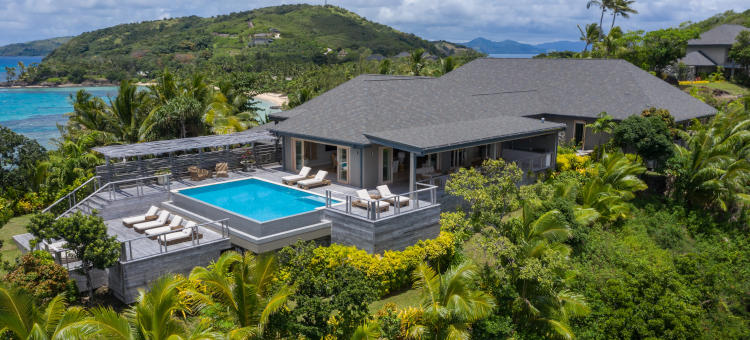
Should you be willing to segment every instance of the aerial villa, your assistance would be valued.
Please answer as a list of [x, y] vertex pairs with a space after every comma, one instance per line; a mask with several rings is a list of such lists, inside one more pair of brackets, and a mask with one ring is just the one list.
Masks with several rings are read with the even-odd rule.
[[[459, 168], [477, 166], [484, 160], [500, 158], [517, 164], [524, 171], [524, 181], [533, 181], [536, 174], [554, 168], [558, 141], [572, 139], [584, 149], [590, 149], [609, 138], [584, 127], [605, 110], [618, 121], [652, 107], [668, 109], [678, 123], [713, 115], [716, 110], [625, 61], [582, 59], [477, 59], [439, 78], [380, 75], [361, 75], [291, 110], [272, 114], [272, 123], [239, 133], [95, 148], [107, 161], [96, 169], [97, 175], [78, 189], [92, 194], [79, 201], [73, 192], [45, 210], [61, 216], [77, 211], [98, 214], [121, 243], [121, 259], [117, 265], [96, 275], [98, 285], [107, 285], [123, 302], [134, 302], [138, 289], [165, 272], [189, 272], [194, 266], [207, 264], [229, 248], [260, 253], [274, 251], [302, 239], [353, 245], [372, 253], [402, 249], [418, 241], [439, 235], [439, 215], [446, 202], [443, 189], [448, 176]], [[75, 270], [77, 261], [57, 241], [38, 246], [53, 253], [58, 262]], [[13, 236], [20, 249], [29, 250], [30, 234]]]

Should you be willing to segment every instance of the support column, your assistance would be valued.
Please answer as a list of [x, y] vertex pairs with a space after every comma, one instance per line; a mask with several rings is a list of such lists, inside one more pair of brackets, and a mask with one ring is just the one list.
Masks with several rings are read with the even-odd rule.
[[105, 165], [107, 170], [107, 174], [105, 178], [106, 183], [112, 182], [111, 181], [113, 168], [109, 156], [105, 156]]
[[415, 197], [414, 193], [413, 193], [416, 189], [416, 156], [414, 152], [410, 152], [409, 155], [409, 183], [410, 199], [416, 199], [419, 197]]

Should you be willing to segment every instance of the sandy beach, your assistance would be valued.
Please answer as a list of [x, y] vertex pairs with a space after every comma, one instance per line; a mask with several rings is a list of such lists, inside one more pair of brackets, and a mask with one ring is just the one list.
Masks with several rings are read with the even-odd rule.
[[271, 103], [275, 106], [281, 106], [288, 102], [288, 97], [285, 95], [278, 93], [272, 93], [268, 92], [270, 93], [262, 93], [255, 96], [254, 98], [260, 100], [266, 101]]

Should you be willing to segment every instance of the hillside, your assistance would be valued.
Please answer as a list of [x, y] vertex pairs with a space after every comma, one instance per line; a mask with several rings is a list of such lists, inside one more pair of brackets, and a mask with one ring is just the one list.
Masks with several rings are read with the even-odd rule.
[[72, 39], [72, 37], [58, 37], [49, 39], [39, 40], [22, 43], [16, 43], [3, 46], [0, 46], [0, 56], [43, 56], [47, 55], [60, 46]]
[[480, 37], [463, 44], [483, 53], [492, 54], [535, 54], [553, 51], [567, 51], [569, 50], [578, 51], [582, 49], [584, 44], [582, 42], [570, 41], [559, 41], [536, 44], [536, 45], [523, 43], [512, 40], [506, 40], [498, 42], [493, 41]]
[[[412, 34], [402, 33], [387, 26], [372, 22], [342, 8], [332, 6], [284, 5], [207, 18], [194, 16], [120, 25], [81, 34], [56, 50], [45, 59], [44, 63], [53, 67], [80, 65], [86, 69], [104, 74], [115, 64], [129, 73], [153, 71], [164, 67], [199, 63], [206, 60], [213, 61], [225, 57], [243, 55], [250, 59], [267, 59], [271, 61], [288, 63], [313, 61], [319, 64], [344, 61], [348, 55], [368, 49], [373, 53], [389, 56], [419, 48], [424, 48], [433, 53], [439, 53], [432, 44]], [[281, 37], [271, 37], [277, 31]], [[347, 52], [338, 54], [343, 48]]]
[[687, 22], [680, 25], [680, 28], [687, 29], [695, 29], [700, 33], [710, 30], [710, 29], [723, 24], [731, 24], [742, 25], [750, 28], [750, 9], [740, 13], [730, 10], [713, 16], [707, 19], [697, 22]]

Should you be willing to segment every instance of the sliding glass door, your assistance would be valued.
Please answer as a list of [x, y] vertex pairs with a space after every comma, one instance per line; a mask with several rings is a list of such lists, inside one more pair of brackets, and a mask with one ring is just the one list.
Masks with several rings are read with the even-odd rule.
[[379, 182], [385, 184], [393, 182], [393, 149], [386, 147], [381, 147], [379, 154], [379, 161], [380, 175]]
[[349, 183], [349, 167], [350, 149], [346, 147], [337, 147], [337, 159], [338, 163], [337, 168], [337, 181], [345, 184]]
[[301, 169], [304, 165], [304, 141], [297, 139], [293, 139], [294, 149], [293, 148], [294, 154], [294, 168], [297, 170], [301, 170]]

